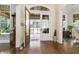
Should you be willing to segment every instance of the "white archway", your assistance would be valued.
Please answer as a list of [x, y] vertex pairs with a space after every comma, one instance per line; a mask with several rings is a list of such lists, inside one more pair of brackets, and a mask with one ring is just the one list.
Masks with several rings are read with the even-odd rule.
[[[46, 6], [42, 5], [33, 5], [29, 8], [30, 12], [30, 13], [35, 14], [40, 14], [40, 19], [41, 21], [45, 19], [42, 19], [42, 17], [43, 15], [48, 16], [49, 20], [48, 18], [49, 24], [48, 23], [49, 29], [49, 34], [44, 34], [46, 33], [42, 34], [41, 35], [41, 40], [52, 40], [52, 35], [53, 37], [52, 33], [53, 35], [52, 31], [53, 33], [52, 29], [52, 25], [51, 21], [52, 23], [51, 18], [51, 9]], [[34, 10], [34, 8], [35, 8], [35, 9]], [[43, 8], [45, 9], [42, 9]]]
[[49, 6], [42, 4], [32, 4], [34, 5], [30, 5], [30, 7], [28, 8], [30, 11], [30, 8], [38, 6], [41, 6], [46, 8], [50, 10], [51, 12], [52, 10]]
[[[62, 21], [63, 22], [61, 23], [66, 22], [63, 24], [67, 23], [65, 27], [63, 25], [62, 23], [62, 27], [60, 28], [64, 28], [63, 27], [66, 29], [64, 30], [68, 30], [68, 26], [73, 24], [73, 20], [74, 22], [73, 18], [73, 14], [79, 14], [79, 7], [78, 9], [79, 5], [77, 4], [69, 4], [67, 5], [66, 5], [62, 8], [61, 13], [61, 20], [62, 20], [62, 15], [65, 15], [65, 21]], [[73, 32], [72, 31], [72, 36], [74, 36]], [[62, 35], [62, 41], [63, 39], [63, 33]], [[62, 30], [63, 30], [64, 29], [62, 29]]]

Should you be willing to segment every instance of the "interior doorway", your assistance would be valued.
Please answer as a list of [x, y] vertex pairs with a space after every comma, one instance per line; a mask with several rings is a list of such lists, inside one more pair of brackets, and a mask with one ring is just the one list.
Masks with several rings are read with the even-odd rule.
[[[79, 47], [78, 43], [79, 45], [79, 38], [77, 30], [78, 30], [79, 26], [78, 23], [79, 25], [79, 18], [78, 20], [79, 15], [78, 17], [79, 13], [78, 15], [79, 8], [78, 10], [79, 5], [74, 4], [70, 4], [66, 6], [62, 9], [62, 32], [63, 36], [62, 34], [63, 39], [63, 43], [69, 46], [72, 46]], [[72, 10], [72, 11], [71, 12], [71, 10]]]
[[50, 31], [49, 22], [49, 14], [45, 13], [38, 13], [40, 14], [36, 13], [31, 13], [30, 16], [30, 46], [33, 47], [39, 46], [38, 47], [40, 46], [40, 42], [43, 41], [48, 40], [50, 36], [50, 32], [49, 29]]
[[36, 20], [38, 19], [33, 20], [35, 19], [30, 19], [30, 46], [34, 47], [34, 46], [38, 45], [36, 46], [40, 45], [40, 40], [41, 28], [41, 24], [40, 19]]
[[[33, 6], [35, 7], [31, 7], [30, 10], [26, 10], [27, 14], [26, 12], [26, 18], [30, 18], [28, 19], [26, 19], [26, 23], [24, 24], [26, 24], [25, 28], [26, 26], [25, 31], [26, 29], [25, 34], [25, 40], [30, 43], [30, 47], [40, 47], [40, 42], [43, 41], [48, 41], [52, 40], [52, 38], [51, 40], [52, 36], [51, 32], [52, 34], [51, 30], [52, 32], [51, 27], [51, 20], [50, 16], [51, 18], [50, 11], [48, 8], [41, 6]], [[30, 38], [28, 39], [27, 40], [27, 36]], [[29, 11], [29, 12], [28, 13], [28, 11]], [[27, 34], [28, 34], [28, 35], [27, 35]]]

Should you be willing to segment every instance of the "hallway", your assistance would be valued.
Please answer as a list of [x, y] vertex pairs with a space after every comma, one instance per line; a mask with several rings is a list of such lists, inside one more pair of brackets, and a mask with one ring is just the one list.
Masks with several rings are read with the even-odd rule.
[[17, 54], [19, 53], [20, 54], [74, 54], [72, 53], [76, 54], [79, 53], [79, 48], [67, 46], [62, 44], [56, 43], [58, 42], [46, 41], [42, 41], [40, 47], [34, 48], [25, 48], [21, 51], [19, 51], [17, 52], [16, 50]]
[[[67, 54], [73, 53], [71, 54], [75, 53], [79, 53], [79, 13], [75, 13], [78, 12], [79, 12], [79, 5], [65, 4], [66, 5], [62, 4], [59, 5], [55, 4], [50, 4], [52, 5], [48, 4], [49, 5], [45, 4], [39, 5], [32, 4], [34, 5], [30, 4], [18, 5], [12, 4], [14, 5], [8, 6], [10, 5], [5, 5], [5, 7], [7, 6], [9, 10], [8, 10], [8, 14], [6, 18], [6, 14], [5, 11], [7, 12], [7, 11], [4, 7], [3, 9], [5, 10], [4, 12], [5, 15], [2, 15], [1, 13], [0, 19], [1, 17], [0, 24], [0, 53], [8, 53], [6, 54], [10, 53], [23, 54], [62, 54], [69, 53]], [[11, 18], [13, 19], [10, 19], [10, 8], [11, 6]], [[31, 47], [25, 47], [29, 45]], [[3, 6], [2, 4], [1, 11]], [[7, 23], [7, 27], [6, 25]], [[6, 44], [7, 43], [9, 44]]]

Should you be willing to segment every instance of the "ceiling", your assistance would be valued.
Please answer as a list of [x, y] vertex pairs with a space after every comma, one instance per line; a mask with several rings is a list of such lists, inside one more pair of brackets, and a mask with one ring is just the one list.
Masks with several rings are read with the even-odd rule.
[[63, 12], [68, 14], [71, 13], [79, 12], [79, 4], [70, 4], [66, 6], [63, 10]]

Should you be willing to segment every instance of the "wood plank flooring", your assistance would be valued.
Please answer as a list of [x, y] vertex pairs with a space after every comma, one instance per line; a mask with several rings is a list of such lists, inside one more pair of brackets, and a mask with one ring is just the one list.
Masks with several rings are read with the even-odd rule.
[[78, 54], [79, 52], [79, 48], [77, 47], [73, 47], [62, 44], [56, 43], [58, 42], [46, 41], [42, 41], [40, 47], [34, 48], [29, 48], [29, 47], [22, 49], [24, 50], [18, 50], [17, 48], [17, 50], [14, 48], [0, 48], [0, 54]]
[[41, 44], [41, 46], [36, 48], [26, 48], [19, 52], [17, 53], [24, 54], [78, 54], [79, 52], [79, 48], [75, 47], [67, 46], [62, 44], [56, 43], [58, 42], [46, 41], [42, 41]]

